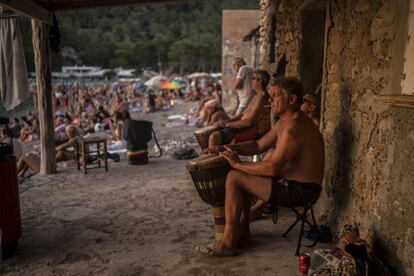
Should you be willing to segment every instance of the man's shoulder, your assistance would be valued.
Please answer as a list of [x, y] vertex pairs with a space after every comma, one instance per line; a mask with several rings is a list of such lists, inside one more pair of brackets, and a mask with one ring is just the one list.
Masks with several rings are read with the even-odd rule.
[[243, 65], [240, 67], [240, 71], [242, 70], [247, 72], [252, 73], [254, 72], [254, 68], [248, 65]]
[[254, 71], [254, 70], [251, 66], [247, 65], [242, 65], [239, 69], [238, 73], [240, 74], [245, 73], [253, 73]]

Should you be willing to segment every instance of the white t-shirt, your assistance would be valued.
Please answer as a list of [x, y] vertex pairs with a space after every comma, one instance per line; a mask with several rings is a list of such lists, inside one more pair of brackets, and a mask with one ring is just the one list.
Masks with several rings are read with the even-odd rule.
[[247, 65], [244, 65], [239, 68], [236, 79], [239, 79], [243, 80], [243, 87], [242, 89], [238, 89], [236, 90], [238, 95], [239, 101], [239, 108], [242, 107], [246, 107], [250, 101], [254, 94], [253, 90], [252, 89], [252, 77], [254, 72], [253, 68]]

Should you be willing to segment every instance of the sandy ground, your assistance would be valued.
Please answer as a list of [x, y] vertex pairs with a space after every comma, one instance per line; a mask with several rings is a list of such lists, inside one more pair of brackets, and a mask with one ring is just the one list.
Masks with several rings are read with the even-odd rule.
[[[3, 274], [8, 275], [208, 275], [298, 275], [298, 257], [294, 256], [298, 227], [287, 239], [280, 236], [294, 219], [290, 211], [281, 209], [279, 221], [275, 226], [269, 217], [252, 223], [252, 236], [250, 246], [237, 257], [215, 258], [200, 255], [195, 249], [196, 245], [210, 242], [214, 239], [213, 218], [209, 206], [200, 199], [185, 168], [186, 161], [177, 161], [168, 156], [157, 159], [152, 159], [147, 166], [131, 166], [124, 160], [119, 163], [110, 163], [109, 173], [102, 170], [94, 170], [86, 175], [72, 168], [60, 169], [58, 174], [47, 176], [34, 176], [21, 186], [21, 206], [23, 233], [15, 256], [3, 262]], [[193, 141], [193, 126], [169, 129], [164, 127], [168, 115], [183, 112], [189, 105], [177, 105], [172, 111], [149, 114], [139, 114], [134, 117], [157, 121], [155, 127], [159, 140]]]

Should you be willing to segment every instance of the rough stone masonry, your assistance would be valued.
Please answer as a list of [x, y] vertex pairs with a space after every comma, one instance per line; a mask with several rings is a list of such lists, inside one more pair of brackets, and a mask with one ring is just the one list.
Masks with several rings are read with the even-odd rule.
[[[304, 10], [322, 9], [325, 14], [322, 81], [322, 113], [321, 130], [325, 139], [326, 161], [323, 198], [318, 202], [318, 212], [321, 217], [325, 217], [335, 232], [345, 223], [355, 223], [359, 225], [361, 236], [368, 241], [377, 253], [400, 275], [414, 275], [413, 257], [414, 253], [414, 199], [413, 186], [414, 172], [413, 168], [414, 152], [414, 108], [389, 105], [373, 100], [380, 95], [396, 95], [401, 94], [400, 80], [403, 66], [406, 35], [403, 31], [407, 24], [408, 8], [409, 1], [378, 0], [278, 1], [261, 0], [261, 39], [262, 66], [273, 72], [281, 56], [286, 55], [288, 62], [285, 75], [303, 77], [303, 38], [306, 34], [301, 21]], [[270, 47], [271, 15], [276, 13], [275, 63], [270, 62], [269, 51]]]

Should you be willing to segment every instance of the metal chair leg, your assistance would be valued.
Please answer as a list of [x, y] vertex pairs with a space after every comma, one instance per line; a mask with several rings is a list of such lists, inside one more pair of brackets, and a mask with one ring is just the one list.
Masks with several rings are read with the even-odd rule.
[[[318, 225], [317, 225], [313, 209], [313, 206], [310, 207], [310, 208], [312, 220], [313, 226], [312, 224], [311, 228], [316, 234], [316, 236], [314, 242], [310, 245], [305, 247], [311, 248], [315, 246], [318, 242], [319, 232]], [[309, 222], [308, 223], [309, 225]]]
[[283, 237], [287, 237], [288, 233], [293, 229], [300, 220], [301, 219], [297, 216], [296, 220], [289, 228], [282, 236]]
[[[282, 236], [283, 237], [287, 237], [287, 236], [292, 229], [299, 223], [297, 222], [301, 222], [301, 225], [297, 244], [295, 254], [297, 257], [300, 253], [300, 249], [302, 245], [302, 237], [305, 223], [306, 224], [308, 224], [311, 229], [316, 229], [316, 235], [318, 235], [318, 232], [317, 225], [313, 210], [313, 204], [311, 205], [307, 205], [303, 207], [303, 212], [299, 212], [299, 211], [292, 207], [291, 209], [296, 213], [296, 220]], [[317, 237], [316, 239], [310, 246], [304, 245], [309, 248], [314, 247], [317, 243]], [[309, 211], [311, 212], [312, 222], [308, 222], [308, 217], [307, 215]]]
[[297, 257], [300, 253], [300, 251], [302, 236], [305, 222], [302, 218], [300, 233], [299, 231], [299, 238], [298, 240], [296, 249], [295, 254]]

